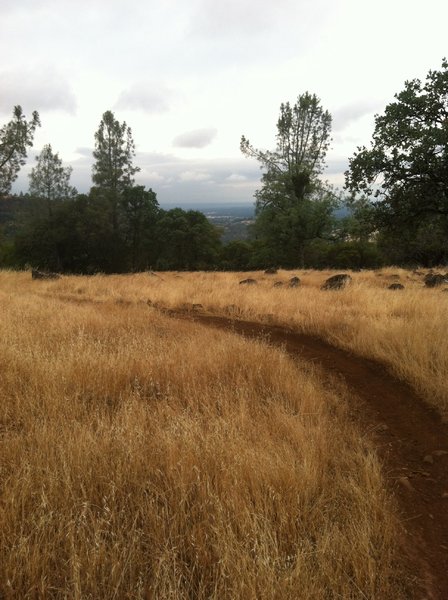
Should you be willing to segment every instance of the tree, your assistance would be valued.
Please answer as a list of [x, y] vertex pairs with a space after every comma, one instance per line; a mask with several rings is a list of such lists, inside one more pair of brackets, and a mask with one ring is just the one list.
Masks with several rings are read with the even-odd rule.
[[141, 168], [133, 166], [132, 162], [135, 155], [135, 145], [132, 136], [132, 132], [125, 122], [120, 124], [111, 111], [105, 111], [95, 136], [95, 149], [93, 153], [95, 161], [92, 176], [93, 182], [99, 187], [114, 192], [119, 192], [128, 187], [132, 186], [134, 181], [133, 176]]
[[370, 148], [359, 147], [350, 161], [349, 169], [346, 173], [346, 187], [353, 192], [367, 194], [375, 208], [378, 227], [386, 229], [421, 226], [422, 220], [431, 223], [437, 222], [448, 231], [448, 62], [444, 58], [440, 71], [429, 71], [425, 83], [417, 79], [405, 82], [404, 88], [386, 108], [383, 115], [375, 117], [375, 128]]
[[108, 199], [110, 203], [113, 228], [115, 233], [118, 231], [118, 208], [120, 196], [126, 188], [132, 187], [134, 181], [133, 177], [141, 168], [133, 166], [133, 159], [135, 155], [135, 146], [130, 127], [124, 122], [120, 124], [111, 111], [105, 111], [95, 136], [95, 149], [93, 153], [95, 161], [92, 172], [92, 178], [97, 187]]
[[27, 121], [20, 106], [15, 106], [13, 112], [13, 118], [5, 125], [0, 130], [0, 195], [4, 195], [9, 193], [12, 184], [16, 179], [21, 166], [24, 164], [27, 154], [27, 148], [32, 146], [36, 128], [41, 125], [38, 113], [34, 110], [31, 120]]
[[157, 224], [157, 237], [159, 254], [157, 267], [166, 270], [203, 270], [216, 266], [221, 245], [219, 230], [209, 222], [203, 213], [191, 210], [185, 211], [179, 207], [168, 211], [161, 211]]
[[317, 96], [307, 92], [299, 96], [293, 107], [288, 103], [280, 105], [280, 115], [277, 123], [276, 148], [272, 151], [264, 151], [254, 148], [246, 138], [242, 135], [240, 148], [244, 155], [258, 159], [264, 170], [261, 189], [256, 192], [256, 213], [255, 234], [263, 243], [266, 263], [279, 264], [286, 266], [295, 266], [304, 262], [306, 244], [312, 240], [329, 234], [336, 199], [331, 189], [319, 179], [325, 165], [325, 157], [330, 143], [331, 115], [323, 109]]
[[33, 196], [46, 201], [48, 208], [49, 214], [51, 214], [51, 207], [54, 202], [63, 200], [72, 199], [76, 196], [77, 192], [75, 188], [70, 185], [70, 179], [72, 171], [72, 167], [63, 167], [62, 161], [56, 152], [54, 155], [50, 144], [44, 146], [39, 156], [36, 158], [37, 162], [37, 166], [33, 168], [29, 176], [30, 180], [29, 192]]
[[130, 267], [132, 271], [147, 269], [155, 259], [155, 228], [159, 210], [156, 194], [152, 189], [146, 191], [143, 186], [135, 186], [124, 189], [121, 201], [121, 207], [124, 214], [126, 243], [128, 250], [130, 262]]

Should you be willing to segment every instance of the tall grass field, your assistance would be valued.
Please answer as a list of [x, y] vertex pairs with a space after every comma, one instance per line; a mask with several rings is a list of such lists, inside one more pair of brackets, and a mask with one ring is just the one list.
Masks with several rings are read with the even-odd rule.
[[[351, 285], [337, 293], [319, 290], [328, 273], [282, 271], [277, 274], [165, 273], [120, 276], [64, 277], [55, 281], [32, 281], [30, 273], [0, 272], [0, 489], [0, 598], [111, 599], [407, 599], [414, 584], [401, 556], [402, 527], [395, 503], [386, 490], [383, 473], [373, 447], [349, 416], [348, 392], [340, 381], [328, 385], [317, 368], [295, 361], [262, 340], [249, 340], [166, 315], [167, 309], [189, 310], [192, 304], [202, 304], [201, 310], [251, 320], [277, 323], [324, 338], [333, 344], [382, 362], [400, 378], [407, 381], [444, 415], [448, 416], [448, 392], [445, 375], [448, 371], [448, 296], [439, 289], [425, 289], [421, 274], [390, 268], [377, 272], [354, 273]], [[302, 280], [299, 288], [273, 287], [274, 280], [286, 282], [295, 274]], [[386, 289], [391, 280], [400, 280], [406, 288], [397, 292]], [[238, 282], [252, 276], [258, 283], [247, 287]]]

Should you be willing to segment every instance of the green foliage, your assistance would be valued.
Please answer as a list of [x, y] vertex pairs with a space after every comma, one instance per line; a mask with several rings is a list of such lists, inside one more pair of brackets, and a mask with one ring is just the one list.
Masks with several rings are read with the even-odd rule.
[[251, 261], [253, 250], [251, 243], [244, 241], [236, 240], [230, 242], [223, 247], [220, 256], [220, 269], [227, 271], [243, 271], [250, 268]]
[[333, 244], [329, 244], [324, 259], [324, 266], [328, 268], [341, 269], [347, 269], [376, 268], [383, 265], [383, 261], [381, 255], [375, 243], [363, 241], [347, 241], [345, 242], [337, 242]]
[[428, 217], [407, 227], [395, 228], [383, 228], [377, 238], [378, 248], [387, 264], [400, 264], [412, 266], [419, 265], [430, 267], [448, 263], [448, 220], [438, 215], [432, 217]]
[[376, 117], [374, 134], [370, 149], [361, 147], [350, 160], [350, 166], [346, 174], [346, 187], [354, 193], [360, 192], [370, 198], [375, 209], [376, 225], [390, 241], [394, 237], [399, 240], [400, 232], [407, 231], [406, 236], [412, 238], [409, 234], [426, 227], [430, 230], [437, 224], [438, 232], [446, 229], [444, 223], [448, 221], [448, 62], [444, 58], [440, 71], [429, 71], [425, 83], [417, 79], [406, 81], [403, 91], [395, 95], [396, 100], [387, 106], [383, 115]]
[[0, 128], [0, 195], [4, 195], [10, 192], [11, 186], [17, 177], [20, 168], [25, 162], [27, 154], [27, 148], [32, 146], [36, 128], [41, 125], [38, 113], [34, 110], [31, 120], [27, 121], [20, 106], [15, 106], [13, 112], [13, 118], [6, 124]]
[[120, 123], [111, 111], [105, 111], [95, 136], [95, 148], [93, 154], [95, 161], [92, 170], [92, 178], [97, 190], [97, 195], [102, 195], [110, 204], [110, 217], [115, 236], [118, 237], [119, 223], [119, 209], [120, 197], [124, 190], [133, 186], [134, 181], [133, 176], [141, 169], [133, 165], [133, 159], [135, 155], [135, 146], [130, 128], [125, 122]]
[[262, 151], [254, 148], [243, 135], [241, 142], [241, 151], [247, 156], [256, 158], [264, 170], [261, 189], [256, 192], [256, 222], [254, 228], [254, 234], [264, 248], [259, 248], [258, 257], [264, 255], [267, 263], [291, 267], [304, 264], [304, 258], [307, 245], [314, 239], [330, 236], [333, 224], [332, 216], [337, 203], [335, 195], [329, 187], [321, 182], [318, 177], [323, 171], [326, 153], [330, 143], [331, 115], [321, 107], [319, 98], [307, 92], [299, 97], [293, 107], [288, 103], [281, 105], [279, 118], [277, 124], [276, 148], [272, 151]]
[[93, 154], [95, 161], [92, 172], [92, 181], [101, 189], [106, 190], [115, 194], [133, 185], [133, 176], [141, 169], [132, 165], [135, 152], [135, 146], [130, 128], [125, 122], [121, 123], [115, 119], [113, 111], [105, 111], [95, 136], [95, 148]]
[[155, 192], [150, 188], [147, 192], [143, 186], [130, 187], [125, 189], [121, 197], [120, 206], [123, 216], [122, 225], [123, 223], [122, 231], [129, 256], [130, 270], [137, 271], [149, 268], [155, 262], [157, 254], [156, 243], [156, 233], [155, 229], [159, 213], [159, 207]]
[[51, 214], [51, 205], [56, 201], [72, 199], [76, 196], [77, 192], [75, 188], [70, 185], [70, 179], [72, 171], [72, 167], [63, 167], [62, 161], [59, 157], [58, 153], [53, 153], [52, 149], [50, 144], [44, 146], [39, 156], [36, 157], [37, 165], [32, 170], [29, 176], [30, 180], [29, 192], [31, 196], [46, 200], [49, 211]]
[[221, 243], [219, 230], [210, 223], [202, 212], [190, 210], [186, 211], [179, 208], [161, 212], [157, 224], [158, 259], [156, 264], [157, 268], [164, 270], [203, 270], [217, 265]]
[[299, 96], [292, 108], [289, 102], [280, 105], [280, 114], [277, 124], [276, 147], [274, 151], [262, 151], [253, 147], [247, 138], [242, 135], [240, 147], [244, 155], [255, 158], [259, 161], [261, 167], [265, 172], [262, 177], [263, 187], [256, 194], [258, 210], [270, 205], [282, 208], [284, 204], [300, 200], [310, 193], [318, 183], [317, 177], [322, 173], [326, 154], [330, 143], [331, 117], [329, 111], [324, 111], [317, 96], [307, 92]]

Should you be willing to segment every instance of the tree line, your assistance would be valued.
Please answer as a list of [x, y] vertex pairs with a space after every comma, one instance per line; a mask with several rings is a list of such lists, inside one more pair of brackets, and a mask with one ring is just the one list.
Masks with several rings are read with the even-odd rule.
[[[28, 265], [63, 272], [79, 273], [140, 271], [152, 268], [161, 270], [254, 269], [270, 267], [357, 268], [394, 264], [431, 266], [448, 262], [448, 62], [444, 59], [440, 70], [429, 72], [424, 82], [417, 79], [405, 82], [404, 88], [376, 119], [370, 147], [359, 147], [349, 162], [344, 191], [338, 192], [322, 179], [326, 155], [331, 142], [331, 116], [316, 95], [305, 91], [292, 106], [288, 101], [280, 106], [275, 149], [259, 150], [243, 135], [240, 146], [243, 154], [258, 160], [262, 169], [261, 187], [255, 194], [255, 221], [248, 240], [222, 245], [219, 232], [200, 211], [164, 210], [159, 207], [155, 191], [135, 184], [134, 176], [140, 170], [134, 163], [135, 149], [131, 130], [125, 122], [120, 123], [110, 110], [104, 113], [95, 136], [91, 191], [81, 195], [70, 185], [71, 167], [64, 167], [61, 159], [49, 144], [43, 147], [30, 174], [29, 194], [11, 197], [11, 186], [24, 162], [40, 119], [36, 111], [28, 121], [19, 106], [15, 107], [12, 120], [0, 129], [0, 266], [21, 267]], [[342, 204], [348, 214], [343, 218], [337, 218], [337, 210]]]

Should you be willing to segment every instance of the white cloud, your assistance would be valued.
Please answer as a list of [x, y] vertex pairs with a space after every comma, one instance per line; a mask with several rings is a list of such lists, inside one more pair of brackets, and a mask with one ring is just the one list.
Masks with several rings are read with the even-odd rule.
[[206, 181], [211, 179], [210, 174], [204, 172], [190, 171], [185, 171], [179, 174], [179, 180], [183, 182], [201, 182]]
[[225, 181], [228, 182], [234, 183], [237, 182], [244, 182], [248, 180], [247, 176], [237, 173], [233, 173], [227, 177]]
[[186, 148], [203, 148], [211, 144], [213, 140], [217, 134], [217, 129], [213, 128], [206, 129], [198, 129], [183, 133], [177, 136], [173, 141], [173, 146], [181, 147]]

